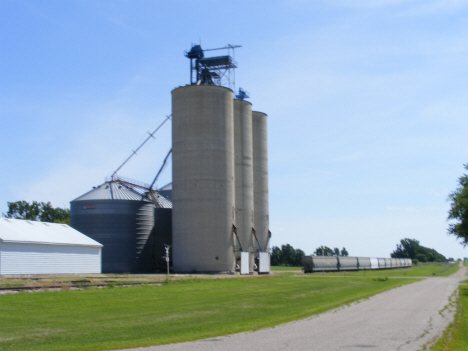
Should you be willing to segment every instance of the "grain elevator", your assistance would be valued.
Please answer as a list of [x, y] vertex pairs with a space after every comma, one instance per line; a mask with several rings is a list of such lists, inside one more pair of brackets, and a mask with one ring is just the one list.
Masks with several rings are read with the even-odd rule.
[[[230, 72], [237, 66], [231, 55], [206, 57], [200, 45], [194, 45], [186, 55], [190, 60], [190, 84], [172, 90], [172, 144], [173, 190], [172, 194], [173, 208], [172, 240], [173, 244], [173, 270], [177, 272], [233, 272], [238, 271], [242, 274], [269, 272], [269, 238], [268, 187], [267, 130], [267, 115], [261, 112], [252, 112], [252, 104], [244, 100], [247, 96], [241, 89], [235, 100], [231, 89], [223, 85], [222, 80], [227, 77], [229, 82]], [[224, 49], [235, 49], [232, 45]]]
[[[234, 69], [238, 66], [233, 57], [236, 46], [229, 45], [223, 48], [203, 50], [200, 45], [194, 45], [185, 55], [190, 61], [190, 83], [172, 90], [172, 112], [125, 161], [105, 182], [71, 202], [71, 226], [103, 244], [102, 255], [103, 273], [146, 273], [161, 272], [166, 269], [167, 261], [163, 257], [166, 247], [171, 246], [170, 259], [173, 272], [194, 273], [220, 273], [261, 274], [270, 272], [269, 242], [271, 235], [269, 229], [267, 129], [267, 114], [253, 110], [248, 94], [242, 89], [234, 96]], [[172, 147], [152, 183], [148, 184], [122, 177], [117, 173], [168, 120], [172, 120]], [[172, 182], [157, 190], [154, 184], [172, 155]], [[225, 49], [228, 55], [206, 57], [205, 52]]]

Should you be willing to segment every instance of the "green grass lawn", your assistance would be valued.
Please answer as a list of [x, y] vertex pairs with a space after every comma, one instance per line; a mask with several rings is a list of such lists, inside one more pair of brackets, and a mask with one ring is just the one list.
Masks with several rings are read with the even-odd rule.
[[468, 350], [468, 286], [460, 286], [459, 291], [459, 297], [457, 301], [457, 312], [453, 322], [444, 333], [441, 339], [437, 341], [431, 349], [433, 351], [464, 351]]
[[0, 295], [0, 350], [103, 350], [143, 346], [200, 339], [267, 327], [317, 314], [413, 281], [412, 279], [399, 279], [381, 280], [369, 278], [346, 278], [305, 275], [292, 277], [286, 276], [204, 280], [180, 280], [164, 286], [149, 286], [50, 292], [23, 293]]
[[[448, 276], [458, 271], [458, 265], [447, 265], [444, 263], [420, 263], [417, 265], [413, 265], [413, 267], [409, 268], [377, 270], [366, 270], [351, 272], [325, 272], [324, 275], [340, 275], [353, 276], [392, 277], [417, 277], [440, 276]], [[317, 272], [313, 275], [322, 275], [322, 272]]]
[[275, 272], [278, 271], [300, 271], [304, 268], [303, 267], [299, 266], [298, 267], [292, 266], [271, 266], [271, 271]]

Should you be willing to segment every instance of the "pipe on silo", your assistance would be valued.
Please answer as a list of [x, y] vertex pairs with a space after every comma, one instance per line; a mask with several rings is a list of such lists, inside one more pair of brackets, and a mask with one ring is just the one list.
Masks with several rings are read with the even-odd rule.
[[[253, 176], [253, 158], [252, 113], [251, 103], [247, 101], [235, 99], [234, 102], [234, 148], [235, 170], [235, 205], [237, 232], [242, 246], [242, 250], [249, 253], [249, 272], [253, 272], [254, 264], [254, 257], [253, 253], [254, 247], [252, 229], [254, 226], [254, 199]], [[240, 257], [240, 250], [238, 250], [235, 255]]]
[[235, 270], [233, 226], [235, 222], [234, 199], [234, 156], [233, 95], [230, 89], [218, 86], [191, 85], [178, 88], [172, 91], [172, 122], [173, 212], [173, 269], [177, 272], [231, 272]]
[[[256, 247], [264, 252], [268, 252], [269, 247], [269, 206], [268, 183], [268, 159], [267, 136], [267, 116], [265, 113], [254, 111], [252, 115], [253, 154], [253, 168], [254, 190], [254, 224], [258, 241]], [[258, 243], [261, 247], [258, 248]]]

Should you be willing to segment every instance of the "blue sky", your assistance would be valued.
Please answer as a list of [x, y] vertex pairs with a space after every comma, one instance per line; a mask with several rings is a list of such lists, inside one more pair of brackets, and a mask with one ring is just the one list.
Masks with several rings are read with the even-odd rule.
[[[250, 92], [254, 110], [266, 112], [269, 117], [270, 225], [273, 234], [272, 245], [290, 244], [310, 254], [320, 245], [346, 247], [351, 255], [388, 257], [402, 237], [413, 238], [449, 257], [464, 257], [468, 254], [454, 237], [447, 236], [448, 194], [454, 190], [468, 160], [468, 64], [468, 3], [463, 1], [336, 0], [318, 1], [51, 1], [2, 0], [0, 4], [0, 149], [0, 213], [7, 211], [6, 201], [50, 201], [54, 206], [69, 207], [69, 202], [104, 181], [171, 111], [171, 90], [189, 82], [189, 60], [182, 55], [195, 42], [206, 48], [217, 48], [227, 44], [242, 45], [234, 54], [239, 66], [236, 72], [236, 85]], [[170, 125], [166, 126], [118, 173], [150, 184], [170, 147]], [[170, 166], [157, 184], [163, 186], [171, 180]]]

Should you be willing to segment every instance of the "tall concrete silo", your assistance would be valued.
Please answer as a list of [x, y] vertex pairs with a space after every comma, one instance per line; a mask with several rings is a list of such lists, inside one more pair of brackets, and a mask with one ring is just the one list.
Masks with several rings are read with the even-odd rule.
[[254, 225], [256, 232], [256, 236], [257, 240], [256, 245], [259, 251], [258, 258], [262, 255], [263, 260], [268, 260], [268, 268], [263, 264], [260, 265], [259, 272], [264, 273], [269, 272], [269, 259], [268, 254], [270, 233], [269, 230], [269, 207], [268, 184], [268, 162], [267, 129], [267, 114], [255, 111], [252, 114], [253, 155], [253, 169], [254, 191]]
[[235, 223], [234, 166], [233, 97], [232, 90], [224, 87], [211, 85], [191, 85], [178, 88], [172, 91], [172, 143], [173, 191], [172, 195], [173, 207], [173, 269], [177, 272], [233, 272], [235, 268], [233, 224]]
[[[251, 103], [244, 100], [234, 99], [234, 141], [235, 175], [235, 205], [237, 233], [242, 247], [242, 251], [247, 252], [249, 257], [249, 262], [248, 266], [249, 272], [253, 272], [254, 266], [254, 258], [253, 251], [254, 247], [252, 231], [254, 224], [254, 200], [253, 177], [253, 155], [252, 132], [252, 112]], [[238, 258], [240, 248], [236, 252]]]

